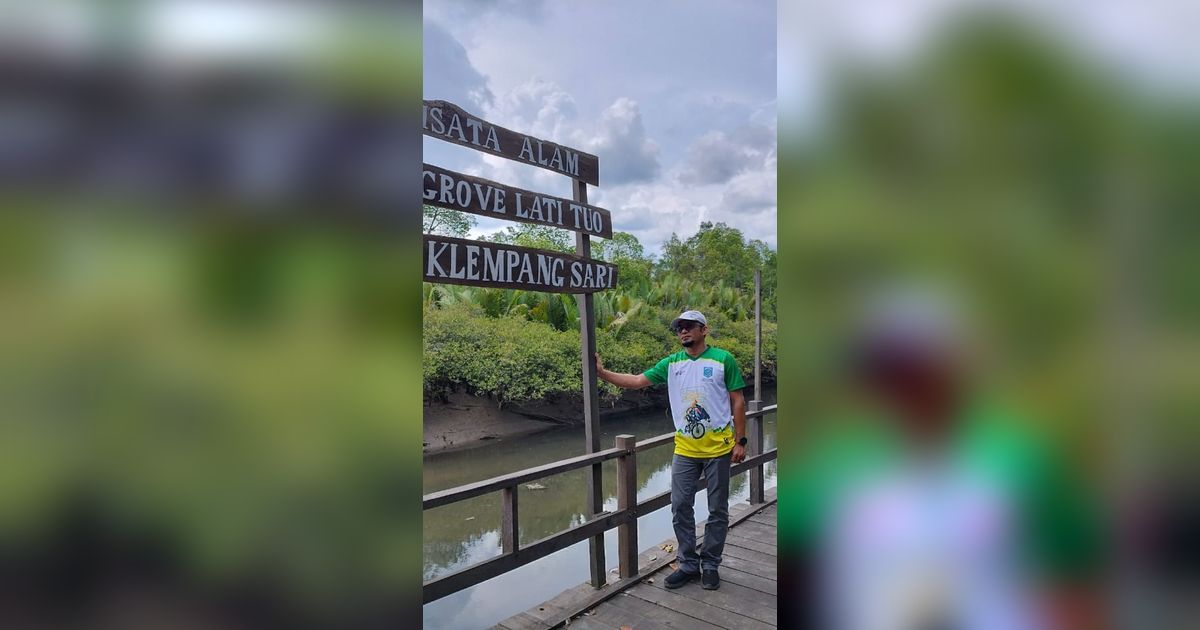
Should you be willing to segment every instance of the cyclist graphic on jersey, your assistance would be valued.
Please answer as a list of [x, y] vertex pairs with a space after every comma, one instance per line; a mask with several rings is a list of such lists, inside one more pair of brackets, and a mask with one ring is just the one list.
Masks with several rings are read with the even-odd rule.
[[700, 405], [698, 400], [693, 400], [691, 404], [684, 413], [686, 424], [684, 431], [695, 439], [699, 439], [705, 434], [706, 428], [706, 421], [710, 421], [710, 417], [706, 410]]

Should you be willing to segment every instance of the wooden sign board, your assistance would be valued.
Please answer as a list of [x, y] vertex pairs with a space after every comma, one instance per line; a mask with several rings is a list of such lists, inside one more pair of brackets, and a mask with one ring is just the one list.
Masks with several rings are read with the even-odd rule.
[[617, 280], [617, 267], [613, 264], [558, 252], [457, 238], [425, 235], [423, 239], [423, 280], [429, 282], [489, 287], [512, 288], [544, 292], [585, 294], [615, 288]]
[[567, 199], [538, 193], [459, 173], [428, 164], [423, 164], [423, 202], [430, 205], [490, 217], [561, 228], [604, 238], [612, 238], [611, 216], [608, 210]]
[[422, 114], [422, 128], [424, 134], [450, 142], [495, 155], [547, 169], [595, 185], [599, 185], [597, 156], [503, 128], [469, 114], [456, 105], [443, 100], [424, 100]]

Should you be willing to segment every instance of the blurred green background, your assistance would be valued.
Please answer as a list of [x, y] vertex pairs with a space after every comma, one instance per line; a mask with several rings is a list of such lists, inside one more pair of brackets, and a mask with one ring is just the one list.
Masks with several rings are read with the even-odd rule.
[[259, 3], [59, 2], [51, 9], [5, 9], [28, 36], [6, 42], [0, 76], [5, 86], [0, 239], [0, 611], [4, 625], [118, 627], [395, 627], [417, 617], [420, 604], [421, 376], [418, 178], [421, 34], [419, 6], [352, 3], [326, 6]]
[[[1103, 451], [1123, 430], [1135, 431], [1159, 465], [1182, 463], [1200, 406], [1195, 362], [1200, 314], [1200, 250], [1192, 244], [1200, 226], [1200, 182], [1194, 176], [1200, 153], [1200, 112], [1194, 98], [1164, 96], [1077, 54], [1052, 30], [1007, 13], [965, 14], [935, 31], [908, 62], [882, 65], [845, 61], [831, 73], [829, 113], [817, 130], [781, 124], [779, 313], [781, 317], [780, 377], [790, 383], [781, 393], [782, 403], [808, 414], [830, 397], [820, 394], [836, 371], [830, 361], [854, 299], [871, 283], [907, 277], [937, 282], [959, 294], [972, 306], [971, 317], [988, 342], [985, 351], [992, 377], [1060, 430], [1080, 451]], [[780, 429], [796, 439], [800, 422]]]
[[[780, 87], [779, 348], [781, 475], [798, 468], [806, 436], [844, 402], [842, 354], [859, 297], [872, 286], [905, 280], [936, 284], [968, 304], [970, 325], [978, 337], [983, 385], [1029, 415], [1039, 432], [1051, 437], [1102, 504], [1118, 573], [1137, 565], [1150, 582], [1187, 563], [1169, 532], [1194, 505], [1200, 383], [1200, 249], [1193, 244], [1199, 231], [1200, 102], [1194, 85], [1161, 80], [1163, 67], [1134, 72], [1079, 46], [1078, 34], [1032, 10], [949, 11], [920, 37], [907, 56], [876, 57], [830, 54], [821, 74], [825, 92], [809, 117]], [[1166, 611], [1164, 600], [1142, 599], [1139, 608], [1118, 597], [1107, 602], [1112, 610], [1135, 611], [1117, 627], [1145, 627], [1140, 613]], [[795, 15], [781, 26], [781, 42], [801, 42]], [[780, 86], [804, 76], [781, 56]], [[788, 501], [786, 483], [780, 483], [780, 505]], [[781, 515], [780, 536], [790, 526]]]

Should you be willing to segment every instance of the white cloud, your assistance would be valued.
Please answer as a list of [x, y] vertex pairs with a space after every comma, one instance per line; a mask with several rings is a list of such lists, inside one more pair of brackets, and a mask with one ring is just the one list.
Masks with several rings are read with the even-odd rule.
[[776, 245], [776, 185], [774, 155], [758, 168], [744, 172], [721, 184], [679, 185], [680, 173], [672, 172], [653, 182], [637, 183], [609, 189], [596, 202], [612, 212], [614, 230], [633, 233], [643, 245], [647, 253], [659, 254], [662, 243], [674, 233], [684, 238], [696, 232], [703, 221], [723, 222], [742, 231], [748, 239], [760, 239], [772, 246]]
[[638, 104], [630, 98], [620, 97], [602, 113], [595, 135], [586, 142], [587, 148], [596, 154], [600, 160], [601, 185], [613, 186], [631, 182], [654, 180], [658, 175], [661, 168], [658, 160], [659, 146], [647, 136]]
[[427, 16], [433, 16], [441, 22], [464, 22], [493, 19], [498, 16], [515, 16], [531, 21], [540, 21], [545, 12], [546, 4], [545, 0], [439, 0], [435, 2], [423, 2], [423, 10]]
[[777, 180], [776, 161], [773, 153], [755, 169], [743, 172], [732, 178], [727, 182], [723, 189], [720, 206], [723, 210], [734, 216], [757, 212], [776, 206], [776, 186]]
[[503, 94], [488, 111], [489, 120], [518, 131], [546, 139], [551, 140], [565, 136], [568, 122], [573, 120], [576, 115], [575, 99], [558, 85], [535, 75], [528, 81]]
[[775, 135], [772, 129], [758, 125], [745, 125], [728, 134], [722, 131], [710, 132], [702, 136], [689, 147], [687, 158], [680, 177], [683, 183], [723, 183], [748, 170], [761, 167], [765, 160], [775, 151]]
[[455, 103], [469, 110], [477, 110], [491, 103], [492, 96], [485, 77], [472, 65], [462, 44], [438, 24], [425, 21], [423, 32], [423, 93], [425, 98], [445, 100]]
[[613, 215], [614, 230], [628, 232], [637, 237], [647, 253], [658, 254], [662, 243], [673, 233], [687, 236], [695, 231], [714, 198], [699, 189], [679, 190], [675, 185], [661, 182], [625, 187], [606, 194], [604, 202]]

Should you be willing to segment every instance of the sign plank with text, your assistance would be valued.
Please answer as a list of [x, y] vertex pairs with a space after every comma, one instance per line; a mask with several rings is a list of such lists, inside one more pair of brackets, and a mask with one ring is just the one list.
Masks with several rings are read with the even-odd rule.
[[495, 218], [511, 220], [566, 229], [604, 238], [612, 238], [611, 214], [607, 210], [568, 199], [538, 193], [459, 173], [428, 164], [423, 164], [423, 202], [430, 205]]
[[585, 294], [615, 288], [617, 279], [617, 267], [610, 263], [552, 251], [458, 238], [424, 235], [423, 240], [423, 279], [427, 282], [489, 287], [511, 288], [544, 292]]
[[423, 134], [491, 154], [547, 169], [595, 185], [599, 185], [597, 156], [498, 126], [471, 115], [456, 105], [442, 100], [424, 100], [422, 114], [422, 128]]

